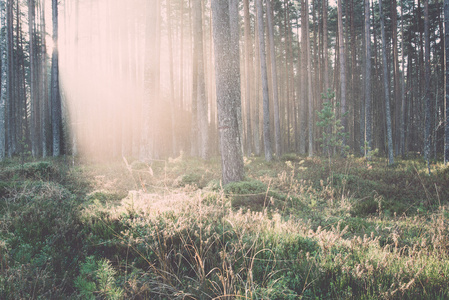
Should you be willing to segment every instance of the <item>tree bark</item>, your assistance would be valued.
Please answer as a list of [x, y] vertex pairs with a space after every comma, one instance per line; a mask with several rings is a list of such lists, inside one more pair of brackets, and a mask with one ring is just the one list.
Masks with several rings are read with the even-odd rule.
[[393, 164], [394, 162], [393, 142], [392, 137], [392, 123], [391, 118], [390, 99], [390, 95], [389, 78], [387, 66], [386, 43], [385, 26], [384, 15], [382, 9], [382, 0], [379, 0], [379, 7], [381, 27], [382, 47], [382, 53], [383, 75], [384, 87], [385, 97], [386, 117], [387, 129], [388, 151], [389, 165]]
[[431, 104], [430, 101], [431, 93], [430, 86], [431, 88], [430, 75], [431, 70], [430, 61], [430, 52], [429, 13], [429, 0], [424, 0], [424, 28], [425, 50], [425, 101], [424, 105], [425, 113], [424, 139], [424, 154], [430, 174], [430, 157], [431, 135], [431, 114], [430, 109]]
[[444, 121], [445, 126], [444, 149], [444, 160], [446, 164], [449, 164], [449, 0], [444, 0], [444, 34], [445, 62], [446, 66], [445, 73], [446, 86], [445, 87], [445, 98], [444, 96], [445, 101], [444, 106], [445, 104], [445, 114]]
[[[7, 55], [7, 36], [5, 31], [1, 31], [5, 34], [0, 35], [1, 66], [0, 103], [0, 161], [4, 160], [6, 153], [6, 128], [5, 126], [6, 122], [5, 118], [6, 118], [5, 110], [7, 99], [8, 88], [7, 65], [8, 58]], [[1, 26], [2, 28], [6, 28], [6, 0], [1, 0], [0, 2]]]
[[314, 155], [313, 144], [314, 139], [313, 136], [314, 125], [313, 123], [314, 119], [313, 112], [313, 103], [312, 78], [311, 54], [310, 40], [309, 21], [308, 14], [309, 4], [308, 0], [305, 1], [306, 15], [306, 33], [307, 31], [306, 40], [306, 53], [307, 59], [306, 70], [307, 74], [308, 106], [308, 146], [308, 156], [311, 157]]
[[155, 135], [154, 130], [154, 105], [158, 97], [159, 83], [158, 76], [160, 65], [157, 47], [159, 47], [158, 43], [153, 42], [157, 39], [158, 32], [157, 3], [158, 0], [151, 0], [147, 2], [146, 17], [145, 42], [144, 83], [144, 99], [142, 105], [142, 119], [141, 146], [139, 156], [141, 161], [148, 162], [153, 159], [154, 153], [154, 139]]
[[241, 150], [241, 142], [238, 124], [238, 120], [236, 104], [240, 100], [240, 86], [233, 73], [238, 65], [238, 61], [235, 57], [231, 56], [232, 48], [236, 46], [231, 44], [232, 40], [229, 13], [229, 4], [228, 0], [214, 0], [211, 4], [213, 19], [213, 35], [215, 55], [216, 86], [219, 134], [222, 162], [222, 176], [223, 184], [242, 180], [244, 175], [243, 160], [243, 156]]
[[264, 30], [263, 13], [262, 0], [256, 0], [258, 23], [259, 49], [260, 66], [261, 74], [263, 97], [263, 133], [264, 143], [265, 161], [272, 161], [272, 154], [270, 138], [270, 128], [269, 121], [270, 123], [269, 104], [268, 79], [267, 72], [266, 58], [265, 45]]
[[205, 85], [204, 62], [203, 39], [202, 11], [201, 0], [194, 0], [193, 3], [194, 51], [194, 56], [196, 60], [194, 64], [195, 68], [194, 71], [197, 75], [196, 81], [197, 111], [197, 115], [198, 123], [197, 128], [199, 147], [198, 146], [200, 158], [207, 159], [209, 154], [208, 147], [209, 140], [208, 112], [208, 103], [206, 95]]
[[365, 124], [360, 125], [365, 127], [365, 134], [364, 145], [362, 145], [364, 152], [364, 156], [367, 157], [368, 153], [372, 146], [372, 124], [371, 101], [371, 51], [370, 10], [370, 0], [365, 0], [365, 111], [363, 112], [365, 116]]
[[52, 126], [53, 148], [53, 156], [60, 156], [62, 153], [62, 118], [61, 99], [59, 85], [59, 64], [58, 41], [58, 0], [52, 0], [52, 10], [53, 32], [53, 46], [52, 61], [51, 84], [51, 112]]
[[[343, 32], [342, 9], [342, 4], [341, 0], [337, 0], [338, 26], [339, 50], [339, 61], [340, 83], [340, 96], [341, 114], [342, 126], [343, 128], [342, 130], [345, 134], [347, 131], [347, 120], [346, 111], [347, 111], [346, 104], [346, 73], [345, 58], [344, 37]], [[343, 146], [347, 145], [346, 144], [346, 140], [347, 139], [343, 138]]]
[[274, 42], [273, 16], [271, 4], [271, 0], [267, 0], [267, 15], [268, 31], [268, 35], [270, 47], [271, 58], [272, 86], [273, 104], [274, 108], [275, 142], [275, 149], [277, 157], [280, 158], [282, 154], [281, 141], [281, 131], [280, 124], [279, 105], [278, 92], [277, 71], [276, 56]]
[[251, 121], [251, 104], [252, 92], [251, 94], [252, 85], [251, 85], [253, 73], [252, 58], [252, 46], [251, 29], [250, 21], [249, 4], [249, 0], [244, 0], [244, 24], [245, 46], [245, 66], [246, 86], [245, 90], [246, 112], [246, 149], [247, 155], [250, 156], [252, 152], [252, 138]]

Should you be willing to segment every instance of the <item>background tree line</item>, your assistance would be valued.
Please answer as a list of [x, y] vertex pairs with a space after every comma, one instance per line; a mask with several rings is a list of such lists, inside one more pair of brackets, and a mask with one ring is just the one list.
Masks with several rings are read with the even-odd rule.
[[[210, 1], [192, 1], [170, 0], [96, 1], [90, 0], [60, 1], [60, 40], [58, 44], [57, 15], [52, 15], [52, 39], [46, 38], [50, 31], [45, 12], [49, 10], [49, 0], [6, 1], [0, 1], [2, 10], [2, 70], [0, 148], [1, 157], [16, 155], [30, 151], [33, 156], [86, 153], [104, 157], [127, 155], [149, 159], [178, 155], [182, 151], [191, 155], [206, 158], [219, 153], [218, 136], [223, 127], [217, 118], [217, 83], [212, 9]], [[309, 155], [338, 153], [344, 151], [369, 157], [375, 148], [394, 161], [394, 156], [423, 155], [429, 160], [443, 157], [448, 144], [445, 68], [445, 3], [440, 0], [405, 0], [401, 1], [339, 0], [334, 4], [324, 0], [228, 1], [229, 28], [233, 57], [238, 59], [237, 67], [232, 73], [239, 93], [234, 96], [240, 143], [244, 155], [264, 155], [267, 160], [292, 152]], [[324, 146], [323, 131], [341, 140], [341, 145]], [[57, 51], [50, 56], [47, 43], [50, 39], [60, 50], [60, 60]], [[339, 120], [333, 127], [322, 118]], [[57, 83], [61, 84], [62, 108], [59, 100]], [[59, 59], [61, 63], [60, 81], [57, 75]]]

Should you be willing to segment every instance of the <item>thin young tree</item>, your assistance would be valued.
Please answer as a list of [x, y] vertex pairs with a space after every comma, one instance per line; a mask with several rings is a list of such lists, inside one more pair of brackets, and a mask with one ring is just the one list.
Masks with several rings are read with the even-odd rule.
[[52, 126], [53, 148], [53, 156], [60, 156], [62, 153], [62, 117], [61, 98], [59, 84], [59, 64], [58, 41], [58, 0], [52, 0], [52, 11], [53, 33], [53, 46], [52, 59], [51, 82], [51, 114]]
[[393, 141], [392, 136], [392, 123], [391, 118], [390, 97], [389, 76], [387, 66], [387, 56], [386, 54], [387, 50], [386, 43], [385, 24], [384, 15], [382, 9], [382, 0], [379, 0], [379, 8], [381, 28], [382, 50], [383, 79], [385, 98], [386, 116], [387, 130], [388, 152], [388, 157], [390, 165], [394, 163]]
[[282, 155], [281, 140], [281, 131], [280, 124], [279, 105], [278, 92], [277, 71], [276, 56], [274, 38], [273, 12], [272, 7], [271, 0], [266, 1], [267, 12], [268, 34], [270, 49], [272, 81], [272, 90], [273, 99], [275, 131], [274, 130], [275, 138], [275, 148], [276, 154], [278, 158]]
[[263, 98], [263, 137], [264, 143], [265, 161], [272, 161], [272, 154], [270, 138], [270, 129], [269, 96], [268, 85], [267, 66], [266, 62], [265, 41], [264, 32], [263, 11], [262, 0], [256, 0], [257, 16], [258, 20], [257, 24], [257, 28], [259, 40], [259, 49], [260, 67], [262, 84]]
[[232, 48], [236, 45], [232, 45], [230, 20], [229, 15], [229, 4], [228, 0], [213, 0], [211, 5], [213, 20], [213, 32], [215, 63], [216, 85], [218, 124], [222, 165], [222, 178], [223, 184], [243, 180], [244, 174], [243, 155], [241, 149], [241, 140], [238, 125], [238, 120], [236, 102], [241, 101], [240, 96], [240, 86], [233, 73], [238, 62], [236, 58], [231, 56]]

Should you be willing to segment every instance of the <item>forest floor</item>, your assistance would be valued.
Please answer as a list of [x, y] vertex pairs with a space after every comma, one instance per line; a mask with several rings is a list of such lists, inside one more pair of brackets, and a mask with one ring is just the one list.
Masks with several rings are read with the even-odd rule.
[[207, 162], [185, 157], [156, 161], [151, 166], [128, 159], [111, 162], [84, 162], [71, 166], [70, 158], [26, 162], [17, 160], [2, 162], [0, 172], [0, 299], [316, 299], [449, 299], [449, 169], [441, 163], [432, 163], [430, 176], [422, 160], [400, 160], [390, 167], [384, 158], [376, 158], [368, 162], [361, 158], [309, 158], [285, 154], [280, 160], [268, 163], [253, 157], [245, 159], [246, 180], [224, 186], [220, 185], [220, 162], [218, 157]]

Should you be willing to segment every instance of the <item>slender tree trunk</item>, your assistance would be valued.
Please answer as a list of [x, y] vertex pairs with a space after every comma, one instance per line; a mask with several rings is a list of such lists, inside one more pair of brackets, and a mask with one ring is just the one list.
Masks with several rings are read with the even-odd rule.
[[370, 0], [365, 0], [365, 66], [365, 112], [361, 112], [365, 114], [365, 124], [361, 125], [365, 127], [365, 136], [363, 148], [364, 148], [364, 156], [367, 158], [368, 152], [371, 148], [372, 144], [372, 124], [371, 101], [371, 51], [370, 10]]
[[59, 87], [59, 64], [58, 41], [58, 0], [52, 0], [52, 8], [53, 30], [53, 42], [52, 65], [51, 83], [52, 85], [51, 91], [52, 119], [52, 126], [53, 148], [53, 156], [60, 156], [62, 153], [62, 120], [61, 99]]
[[146, 16], [145, 49], [144, 76], [144, 100], [142, 104], [142, 123], [140, 156], [140, 160], [148, 162], [153, 159], [154, 153], [154, 140], [155, 136], [154, 129], [155, 126], [154, 121], [154, 105], [158, 96], [159, 84], [158, 76], [160, 65], [157, 47], [160, 46], [154, 42], [157, 38], [158, 25], [157, 24], [158, 20], [157, 16], [158, 10], [157, 8], [159, 0], [151, 0], [147, 2]]
[[424, 143], [425, 141], [424, 149], [424, 153], [428, 168], [430, 174], [430, 157], [431, 135], [431, 111], [430, 113], [431, 105], [430, 101], [431, 95], [431, 85], [430, 78], [431, 74], [430, 57], [430, 51], [429, 14], [429, 0], [424, 0], [424, 28], [425, 50], [425, 101], [424, 105], [425, 113]]
[[327, 0], [322, 0], [323, 2], [323, 51], [324, 69], [323, 74], [324, 72], [324, 93], [327, 93], [327, 91], [330, 87], [329, 83], [329, 79], [328, 60], [329, 62], [328, 55], [328, 35], [327, 31], [328, 5]]
[[[239, 0], [229, 0], [229, 16], [230, 20], [231, 36], [232, 54], [238, 62], [234, 67], [235, 80], [238, 81], [238, 86], [241, 87], [240, 68], [240, 49], [239, 45], [240, 37], [239, 12]], [[236, 104], [237, 113], [238, 119], [238, 125], [240, 137], [242, 140], [243, 135], [242, 116], [241, 95], [239, 95]], [[239, 87], [239, 93], [241, 93], [241, 89]], [[243, 153], [243, 147], [242, 150]]]
[[277, 73], [276, 56], [274, 43], [273, 14], [271, 4], [271, 0], [267, 0], [267, 12], [268, 34], [269, 41], [270, 46], [271, 60], [272, 84], [273, 93], [272, 91], [273, 98], [274, 114], [275, 136], [275, 144], [276, 154], [279, 159], [282, 155], [281, 140], [280, 117], [279, 112], [278, 86], [277, 79]]
[[444, 121], [445, 127], [445, 163], [449, 165], [449, 0], [444, 0], [444, 9], [445, 37], [444, 41], [445, 45], [445, 117]]
[[[347, 109], [346, 104], [346, 75], [345, 56], [344, 37], [343, 32], [342, 9], [342, 4], [341, 0], [337, 0], [338, 22], [338, 27], [339, 49], [339, 60], [340, 82], [340, 95], [341, 115], [342, 125], [343, 129], [342, 129], [344, 133], [347, 133], [348, 125], [346, 113]], [[343, 146], [347, 145], [346, 144], [346, 138], [343, 138]]]
[[194, 72], [197, 74], [196, 83], [197, 108], [198, 128], [199, 153], [201, 158], [207, 159], [208, 155], [208, 134], [209, 130], [208, 121], [208, 104], [206, 94], [205, 85], [204, 62], [202, 19], [202, 13], [201, 0], [194, 0], [193, 3], [194, 50], [195, 52], [194, 56], [196, 59]]
[[256, 156], [261, 156], [261, 149], [260, 126], [260, 94], [261, 96], [260, 87], [261, 78], [260, 73], [260, 64], [259, 37], [257, 33], [258, 23], [257, 10], [256, 8], [255, 29], [255, 72], [254, 81], [255, 79], [254, 108], [253, 127], [254, 133], [253, 135], [254, 139], [254, 147]]
[[313, 110], [314, 103], [313, 99], [312, 82], [312, 73], [311, 56], [312, 56], [310, 44], [309, 18], [308, 17], [309, 2], [307, 0], [305, 1], [306, 13], [306, 33], [307, 31], [306, 40], [306, 53], [307, 59], [306, 70], [307, 74], [308, 106], [308, 156], [311, 157], [314, 155], [313, 144], [314, 140], [313, 133], [314, 128], [313, 124], [314, 118], [313, 114], [314, 108]]
[[392, 43], [391, 47], [393, 52], [393, 72], [394, 94], [393, 107], [395, 108], [394, 113], [394, 120], [392, 123], [392, 130], [394, 134], [395, 141], [394, 142], [394, 147], [397, 155], [399, 152], [399, 148], [400, 138], [399, 140], [400, 132], [400, 126], [399, 126], [401, 111], [401, 89], [400, 78], [398, 46], [397, 21], [397, 0], [392, 0], [391, 7], [391, 23], [392, 39]]
[[245, 46], [245, 65], [246, 87], [245, 91], [246, 109], [246, 122], [247, 136], [246, 141], [247, 147], [246, 151], [248, 156], [250, 156], [252, 152], [252, 145], [251, 114], [251, 93], [252, 85], [251, 85], [253, 73], [252, 58], [252, 46], [251, 29], [249, 7], [249, 0], [244, 0], [244, 24]]
[[401, 84], [401, 107], [400, 138], [400, 153], [403, 159], [405, 156], [405, 151], [406, 147], [405, 142], [405, 124], [406, 106], [405, 83], [405, 62], [404, 31], [404, 17], [403, 19], [404, 4], [401, 0], [401, 37], [402, 61]]
[[[2, 31], [2, 35], [0, 37], [1, 62], [1, 66], [0, 105], [0, 161], [3, 161], [6, 155], [6, 119], [6, 103], [8, 100], [7, 96], [8, 92], [7, 61], [8, 61], [7, 52], [7, 35], [5, 31]], [[2, 28], [6, 28], [6, 0], [1, 0], [0, 2], [1, 26]]]
[[[169, 65], [170, 87], [170, 97], [169, 102], [170, 100], [171, 134], [171, 144], [172, 142], [171, 153], [176, 155], [177, 147], [177, 141], [175, 129], [176, 121], [175, 110], [175, 106], [174, 73], [174, 67], [173, 44], [172, 30], [171, 13], [171, 1], [167, 0], [166, 4], [167, 6], [167, 22], [169, 57]], [[207, 119], [207, 110], [205, 119]], [[203, 73], [204, 75], [204, 70]]]
[[231, 56], [232, 52], [232, 48], [237, 46], [232, 45], [231, 30], [229, 14], [229, 5], [228, 0], [214, 0], [211, 4], [213, 19], [213, 33], [215, 56], [217, 103], [218, 113], [218, 121], [222, 162], [222, 176], [223, 184], [227, 184], [234, 181], [238, 181], [242, 180], [244, 175], [243, 160], [243, 156], [241, 150], [241, 142], [238, 124], [238, 118], [236, 105], [240, 98], [240, 88], [238, 80], [236, 80], [234, 72], [239, 62], [235, 57]]
[[305, 0], [301, 0], [301, 54], [300, 58], [301, 64], [300, 71], [300, 96], [299, 119], [300, 123], [299, 144], [299, 151], [302, 155], [306, 153], [306, 137], [307, 133], [306, 129], [307, 125], [306, 126], [307, 112], [306, 114], [307, 106], [307, 73], [306, 75], [307, 69], [306, 70], [307, 62], [307, 41], [306, 36], [310, 33], [307, 31], [308, 13], [308, 8], [306, 4]]
[[259, 54], [261, 71], [261, 75], [263, 95], [263, 135], [264, 139], [265, 161], [272, 161], [272, 154], [270, 138], [270, 125], [269, 102], [268, 81], [266, 60], [265, 45], [264, 30], [263, 13], [262, 0], [256, 0], [258, 23], [259, 49]]
[[391, 119], [390, 98], [389, 77], [388, 73], [387, 64], [386, 45], [385, 26], [384, 15], [382, 9], [382, 1], [380, 0], [379, 3], [379, 7], [381, 27], [382, 47], [382, 53], [383, 75], [384, 87], [385, 97], [386, 117], [387, 129], [388, 151], [389, 165], [393, 164], [394, 162], [393, 142], [392, 137], [392, 123]]

